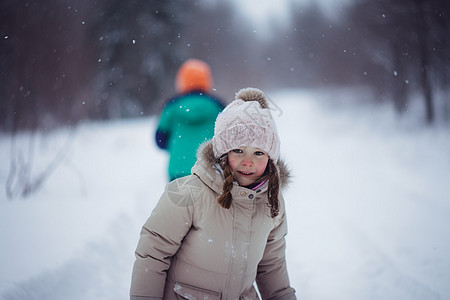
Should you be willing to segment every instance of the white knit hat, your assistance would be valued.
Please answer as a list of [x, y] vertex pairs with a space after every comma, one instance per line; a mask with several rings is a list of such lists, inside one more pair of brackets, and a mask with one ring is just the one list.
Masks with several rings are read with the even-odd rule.
[[252, 147], [261, 149], [268, 154], [270, 158], [276, 163], [279, 157], [280, 149], [280, 140], [277, 131], [276, 125], [269, 110], [266, 96], [261, 90], [254, 88], [246, 88], [240, 90], [236, 95], [235, 100], [226, 107], [218, 116], [215, 123], [214, 136], [212, 140], [214, 153], [215, 157], [219, 157], [232, 150], [241, 147]]

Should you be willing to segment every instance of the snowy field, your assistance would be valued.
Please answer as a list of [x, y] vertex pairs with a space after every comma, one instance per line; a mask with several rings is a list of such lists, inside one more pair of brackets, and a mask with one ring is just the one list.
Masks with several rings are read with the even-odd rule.
[[[300, 91], [280, 91], [268, 94], [279, 108], [274, 113], [282, 140], [282, 155], [289, 165], [294, 175], [293, 183], [285, 193], [289, 226], [287, 255], [291, 283], [300, 299], [323, 300], [364, 300], [368, 299], [419, 300], [450, 299], [450, 129], [441, 127], [424, 128], [412, 117], [397, 121], [389, 108], [365, 106], [354, 108], [343, 94], [333, 101], [341, 103], [329, 105], [331, 100], [312, 92]], [[127, 299], [135, 249], [140, 229], [163, 190], [166, 182], [167, 154], [154, 146], [153, 137], [156, 122], [154, 118], [127, 121], [83, 124], [73, 134], [66, 130], [36, 136], [32, 166], [32, 177], [37, 176], [54, 158], [58, 150], [70, 140], [69, 151], [39, 191], [26, 198], [6, 199], [5, 188], [10, 167], [11, 139], [0, 135], [0, 274], [0, 300]], [[29, 137], [23, 136], [15, 140], [16, 153], [22, 152], [24, 162], [28, 161]]]

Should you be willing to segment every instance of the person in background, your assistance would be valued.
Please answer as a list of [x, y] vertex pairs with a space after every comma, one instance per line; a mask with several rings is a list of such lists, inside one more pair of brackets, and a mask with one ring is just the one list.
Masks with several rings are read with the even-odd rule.
[[176, 90], [178, 94], [167, 102], [161, 114], [155, 136], [157, 147], [167, 150], [169, 154], [168, 173], [170, 181], [191, 174], [191, 170], [196, 160], [196, 153], [199, 146], [203, 142], [212, 138], [214, 131], [214, 123], [218, 114], [225, 107], [221, 100], [211, 95], [213, 80], [209, 65], [205, 62], [198, 59], [189, 59], [182, 64], [177, 73], [175, 83]]
[[130, 300], [219, 299], [227, 300], [242, 299], [259, 299], [254, 283], [256, 282], [261, 299], [296, 300], [295, 290], [291, 287], [287, 270], [285, 255], [287, 227], [286, 208], [282, 192], [289, 181], [290, 173], [280, 157], [280, 139], [268, 105], [268, 100], [262, 91], [252, 88], [247, 88], [238, 92], [234, 101], [219, 114], [216, 121], [213, 138], [201, 145], [197, 155], [197, 161], [192, 170], [192, 174], [168, 183], [159, 201], [142, 228], [140, 238], [135, 252], [136, 258], [133, 269], [130, 291]]

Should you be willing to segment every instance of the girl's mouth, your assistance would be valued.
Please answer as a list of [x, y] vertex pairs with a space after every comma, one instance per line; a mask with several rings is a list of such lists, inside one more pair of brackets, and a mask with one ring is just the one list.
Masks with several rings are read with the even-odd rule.
[[237, 171], [239, 172], [237, 173], [243, 174], [241, 175], [248, 176], [254, 174], [250, 172]]

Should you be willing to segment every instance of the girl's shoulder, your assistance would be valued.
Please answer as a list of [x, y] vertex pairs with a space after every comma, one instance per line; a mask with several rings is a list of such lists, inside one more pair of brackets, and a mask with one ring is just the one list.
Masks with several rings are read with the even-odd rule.
[[196, 175], [189, 175], [184, 177], [178, 178], [168, 183], [166, 187], [165, 194], [169, 197], [171, 201], [178, 205], [184, 206], [185, 205], [190, 205], [194, 204], [201, 199], [200, 195], [208, 188]]
[[193, 175], [189, 175], [175, 179], [167, 184], [167, 190], [176, 191], [186, 191], [197, 190], [201, 190], [203, 185], [201, 181], [197, 176]]

